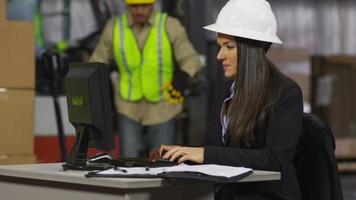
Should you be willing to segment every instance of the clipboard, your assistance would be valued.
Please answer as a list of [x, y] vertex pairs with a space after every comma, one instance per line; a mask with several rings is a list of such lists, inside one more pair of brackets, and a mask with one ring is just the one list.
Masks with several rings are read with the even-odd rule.
[[220, 176], [213, 176], [195, 172], [170, 172], [159, 175], [161, 178], [174, 179], [182, 179], [197, 180], [213, 182], [218, 183], [231, 183], [236, 182], [241, 179], [248, 176], [253, 173], [253, 170], [246, 172], [239, 175], [228, 178]]

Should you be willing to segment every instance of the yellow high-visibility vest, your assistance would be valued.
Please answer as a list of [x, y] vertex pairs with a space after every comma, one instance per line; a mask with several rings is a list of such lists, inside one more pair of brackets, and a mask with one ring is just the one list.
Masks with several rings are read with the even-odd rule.
[[126, 13], [116, 19], [113, 31], [113, 45], [115, 61], [118, 67], [120, 78], [120, 94], [123, 99], [129, 101], [138, 101], [144, 98], [151, 102], [158, 102], [164, 99], [162, 89], [164, 85], [172, 81], [174, 69], [174, 67], [171, 44], [166, 29], [166, 22], [167, 14], [163, 13], [156, 13], [154, 23], [150, 29], [141, 53], [134, 34], [132, 30], [128, 25]]

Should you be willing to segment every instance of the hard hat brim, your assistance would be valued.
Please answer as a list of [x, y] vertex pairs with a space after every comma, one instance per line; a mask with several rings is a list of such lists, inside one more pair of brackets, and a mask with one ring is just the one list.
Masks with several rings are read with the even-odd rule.
[[221, 33], [234, 36], [250, 39], [267, 42], [270, 42], [278, 44], [283, 44], [283, 42], [276, 36], [267, 35], [267, 34], [259, 32], [253, 32], [249, 30], [239, 29], [234, 28], [220, 25], [216, 23], [203, 27], [204, 29], [219, 33]]
[[154, 4], [156, 0], [125, 0], [125, 2], [127, 5], [131, 5], [144, 4]]
[[151, 3], [125, 3], [128, 5], [148, 5], [155, 4], [155, 2]]

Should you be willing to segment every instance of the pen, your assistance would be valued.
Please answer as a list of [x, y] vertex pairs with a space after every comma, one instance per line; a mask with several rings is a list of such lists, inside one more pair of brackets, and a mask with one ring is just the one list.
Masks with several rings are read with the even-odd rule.
[[116, 166], [113, 168], [115, 171], [120, 171], [124, 173], [127, 173], [127, 170], [126, 169], [122, 169]]

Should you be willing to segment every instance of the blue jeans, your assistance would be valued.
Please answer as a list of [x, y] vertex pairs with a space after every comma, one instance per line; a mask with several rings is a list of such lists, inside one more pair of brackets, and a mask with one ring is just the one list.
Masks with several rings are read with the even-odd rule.
[[119, 123], [120, 149], [120, 157], [140, 157], [145, 156], [146, 150], [150, 150], [162, 144], [175, 144], [175, 120], [173, 119], [163, 123], [155, 125], [145, 126], [141, 124], [122, 115], [119, 115], [118, 123]]

